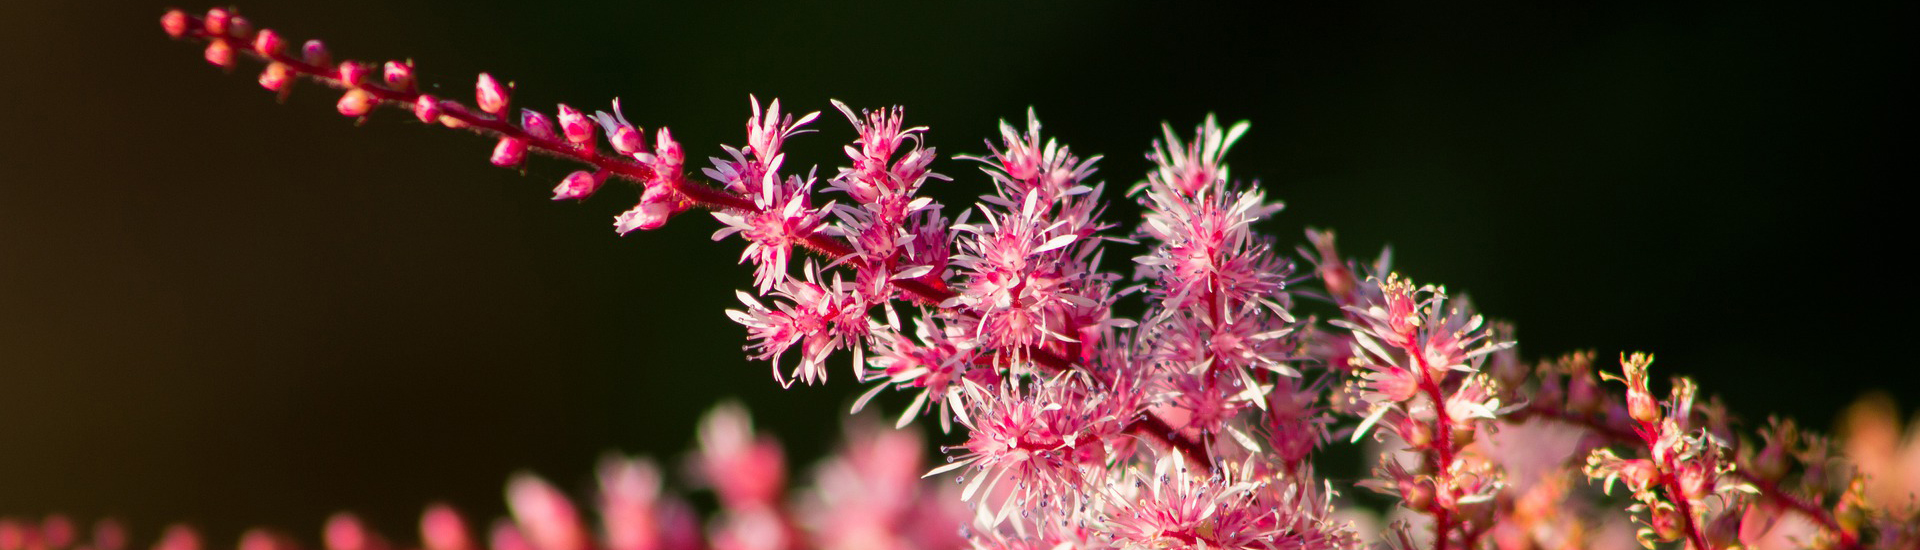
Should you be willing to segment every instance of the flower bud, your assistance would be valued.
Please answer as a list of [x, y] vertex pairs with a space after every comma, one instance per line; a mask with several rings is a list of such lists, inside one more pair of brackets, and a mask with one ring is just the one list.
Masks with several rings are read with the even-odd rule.
[[205, 15], [203, 22], [204, 29], [209, 33], [215, 36], [226, 36], [229, 31], [229, 23], [233, 15], [227, 9], [221, 8], [211, 8]]
[[429, 506], [422, 514], [420, 521], [421, 541], [426, 550], [473, 550], [475, 546], [464, 521], [456, 510], [445, 504], [436, 504]]
[[289, 88], [293, 79], [293, 73], [290, 67], [282, 63], [275, 62], [268, 65], [259, 78], [260, 85], [265, 89], [279, 93], [285, 93]]
[[482, 111], [494, 115], [500, 115], [505, 112], [509, 99], [509, 90], [487, 73], [481, 73], [476, 86], [476, 102]]
[[345, 61], [339, 64], [337, 73], [340, 80], [346, 85], [358, 88], [365, 85], [371, 70], [366, 64], [355, 61]]
[[574, 172], [562, 180], [554, 190], [554, 196], [552, 200], [583, 200], [593, 194], [601, 186], [605, 179], [604, 173], [593, 173], [583, 170]]
[[594, 130], [593, 125], [584, 114], [562, 103], [558, 108], [559, 124], [568, 141], [578, 144], [590, 143], [593, 138]]
[[396, 90], [412, 90], [414, 83], [413, 65], [409, 63], [404, 63], [397, 61], [387, 61], [384, 66], [384, 81], [387, 87]]
[[326, 550], [372, 550], [371, 535], [364, 524], [354, 515], [342, 512], [334, 515], [327, 520], [323, 529], [323, 543]]
[[656, 162], [662, 166], [671, 169], [662, 171], [677, 173], [684, 162], [683, 148], [673, 138], [668, 128], [662, 127], [656, 132], [655, 154], [657, 158]]
[[235, 38], [243, 40], [253, 37], [254, 29], [251, 21], [244, 17], [236, 15], [232, 16], [228, 24], [228, 35]]
[[126, 528], [120, 521], [109, 518], [105, 518], [95, 521], [92, 531], [93, 546], [95, 550], [127, 550], [127, 539]]
[[507, 502], [514, 518], [533, 548], [544, 550], [588, 550], [591, 538], [578, 512], [565, 495], [548, 483], [530, 474], [520, 474], [511, 479], [507, 488]]
[[318, 67], [324, 67], [332, 64], [331, 59], [331, 55], [323, 43], [317, 39], [311, 39], [304, 43], [302, 47], [302, 60], [308, 64]]
[[491, 159], [492, 164], [502, 167], [509, 167], [518, 165], [523, 162], [527, 151], [527, 145], [524, 141], [513, 138], [503, 137], [497, 144], [492, 154]]
[[543, 140], [552, 140], [557, 138], [552, 122], [545, 114], [529, 109], [521, 109], [521, 126], [532, 137]]
[[414, 113], [419, 120], [424, 123], [431, 123], [439, 119], [441, 115], [441, 110], [438, 99], [430, 95], [422, 94], [417, 99], [413, 108]]
[[357, 88], [346, 91], [338, 102], [336, 106], [340, 114], [351, 117], [361, 117], [368, 114], [377, 103], [367, 91]]
[[264, 56], [272, 57], [279, 54], [284, 47], [283, 38], [276, 32], [270, 29], [263, 29], [254, 38], [253, 44], [254, 50]]
[[205, 59], [211, 64], [225, 68], [230, 68], [234, 65], [233, 51], [231, 45], [225, 40], [216, 39], [209, 43], [205, 50]]
[[636, 152], [643, 151], [645, 147], [643, 134], [636, 128], [629, 126], [623, 126], [614, 130], [610, 138], [610, 142], [615, 150], [621, 154], [630, 155]]
[[1403, 497], [1403, 503], [1408, 509], [1424, 512], [1430, 510], [1433, 505], [1436, 492], [1433, 482], [1429, 479], [1423, 478], [1413, 482], [1402, 484]]
[[635, 230], [650, 230], [660, 228], [673, 213], [672, 200], [672, 191], [663, 185], [653, 185], [647, 187], [641, 198], [640, 203], [633, 208], [617, 216], [615, 222], [616, 231], [623, 236]]
[[189, 16], [183, 10], [173, 9], [164, 14], [161, 20], [163, 30], [172, 38], [181, 38], [187, 33], [191, 24]]
[[1660, 418], [1657, 402], [1647, 391], [1629, 388], [1627, 396], [1627, 400], [1629, 415], [1636, 420], [1648, 423], [1657, 422]]

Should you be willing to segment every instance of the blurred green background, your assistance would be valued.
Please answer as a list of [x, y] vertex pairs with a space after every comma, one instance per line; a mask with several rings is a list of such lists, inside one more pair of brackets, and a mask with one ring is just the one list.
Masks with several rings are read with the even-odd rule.
[[[599, 106], [619, 95], [642, 126], [671, 125], [694, 158], [741, 141], [748, 93], [830, 115], [791, 147], [789, 166], [838, 166], [852, 133], [826, 100], [876, 107], [902, 103], [943, 153], [981, 152], [997, 121], [1036, 106], [1050, 131], [1084, 154], [1105, 153], [1103, 179], [1121, 189], [1142, 177], [1145, 150], [1164, 120], [1185, 131], [1208, 112], [1256, 123], [1232, 158], [1236, 176], [1258, 178], [1290, 207], [1265, 227], [1291, 245], [1305, 226], [1337, 228], [1348, 252], [1367, 256], [1390, 242], [1404, 274], [1469, 292], [1488, 313], [1518, 322], [1523, 351], [1534, 357], [1580, 349], [1657, 351], [1660, 372], [1692, 374], [1754, 421], [1775, 410], [1821, 426], [1862, 391], [1881, 388], [1914, 405], [1910, 221], [1913, 147], [1896, 141], [1913, 130], [1915, 3], [1508, 3], [1407, 7], [1059, 3], [407, 2], [243, 3], [242, 13], [295, 39], [323, 36], [341, 57], [417, 59], [425, 82], [464, 98], [478, 70], [520, 82], [517, 104]], [[0, 223], [0, 513], [121, 514], [146, 541], [165, 520], [192, 520], [225, 546], [246, 525], [280, 525], [312, 541], [326, 513], [352, 508], [389, 533], [410, 537], [418, 508], [432, 499], [495, 515], [506, 474], [529, 467], [572, 489], [586, 488], [594, 458], [609, 449], [676, 458], [691, 444], [695, 418], [719, 399], [738, 397], [804, 461], [824, 451], [855, 391], [843, 357], [829, 385], [780, 391], [763, 365], [741, 359], [742, 331], [720, 313], [750, 279], [733, 243], [709, 244], [713, 221], [689, 215], [654, 233], [616, 238], [609, 222], [636, 194], [615, 188], [582, 205], [547, 202], [548, 189], [573, 167], [537, 159], [523, 175], [486, 164], [490, 143], [383, 112], [360, 128], [333, 113], [334, 94], [307, 84], [283, 106], [254, 84], [254, 63], [229, 76], [201, 61], [198, 47], [168, 41], [157, 25], [164, 3], [17, 1], [0, 6]], [[974, 167], [952, 160], [938, 166], [958, 180], [936, 191], [954, 207], [986, 188]]]

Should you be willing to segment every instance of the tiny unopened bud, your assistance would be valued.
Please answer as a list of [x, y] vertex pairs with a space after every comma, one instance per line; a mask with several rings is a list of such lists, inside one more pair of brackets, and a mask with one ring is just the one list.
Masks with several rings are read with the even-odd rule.
[[668, 128], [662, 127], [656, 132], [655, 154], [657, 158], [656, 162], [670, 169], [665, 171], [677, 172], [684, 163], [684, 157], [682, 147], [673, 138]]
[[96, 520], [92, 530], [92, 538], [94, 550], [126, 550], [127, 536], [125, 526], [117, 520], [109, 519]]
[[427, 550], [471, 550], [475, 547], [464, 520], [453, 508], [444, 504], [435, 504], [428, 507], [420, 518], [421, 541]]
[[256, 52], [269, 57], [277, 55], [281, 52], [284, 47], [284, 42], [282, 37], [276, 32], [271, 29], [263, 29], [254, 37], [253, 46]]
[[578, 144], [589, 143], [593, 138], [593, 124], [585, 115], [569, 106], [562, 104], [558, 106], [558, 117], [561, 130], [569, 141]]
[[328, 519], [323, 529], [323, 545], [328, 550], [370, 550], [371, 535], [364, 524], [354, 515], [347, 513], [337, 513]]
[[483, 112], [494, 115], [500, 115], [505, 112], [509, 99], [509, 90], [490, 75], [486, 73], [481, 73], [476, 86], [476, 102]]
[[282, 63], [275, 62], [270, 64], [260, 75], [259, 82], [262, 87], [271, 91], [283, 93], [289, 89], [293, 79], [293, 73], [290, 67]]
[[387, 87], [396, 90], [412, 90], [414, 82], [413, 64], [409, 63], [404, 63], [397, 61], [387, 61], [384, 66], [384, 80]]
[[365, 85], [371, 70], [366, 64], [355, 61], [345, 61], [339, 64], [337, 73], [339, 78], [344, 84], [357, 88]]
[[431, 95], [421, 94], [417, 99], [413, 108], [414, 113], [419, 120], [424, 123], [432, 123], [439, 119], [441, 115], [441, 110], [438, 99]]
[[582, 200], [590, 196], [601, 186], [605, 179], [605, 173], [594, 173], [582, 170], [574, 172], [562, 180], [554, 189], [554, 196], [552, 200]]
[[367, 91], [357, 88], [346, 91], [338, 102], [336, 106], [340, 114], [350, 117], [359, 117], [367, 115], [374, 108], [375, 100]]
[[1629, 388], [1627, 395], [1627, 399], [1629, 415], [1636, 420], [1649, 423], [1659, 421], [1660, 415], [1656, 401], [1647, 391]]
[[228, 35], [234, 38], [244, 40], [251, 38], [254, 32], [253, 24], [247, 18], [236, 15], [232, 16], [228, 24]]
[[623, 236], [635, 230], [649, 230], [656, 229], [664, 225], [673, 212], [673, 192], [664, 185], [654, 185], [648, 187], [642, 196], [640, 203], [633, 208], [617, 216], [615, 222], [616, 231]]
[[1402, 488], [1404, 492], [1402, 496], [1404, 505], [1412, 510], [1425, 512], [1429, 510], [1434, 503], [1435, 487], [1432, 481], [1428, 479], [1421, 479], [1415, 482], [1403, 484]]
[[537, 139], [548, 140], [556, 139], [556, 134], [552, 122], [545, 114], [529, 109], [521, 109], [521, 126], [529, 135]]
[[209, 33], [215, 36], [226, 36], [229, 31], [229, 24], [233, 15], [227, 9], [221, 8], [213, 8], [208, 10], [204, 18], [203, 23], [205, 30]]
[[615, 150], [621, 154], [628, 155], [644, 150], [644, 139], [639, 129], [629, 126], [623, 126], [616, 129], [610, 138], [610, 142]]
[[205, 51], [205, 59], [211, 64], [225, 68], [230, 68], [234, 65], [233, 50], [230, 44], [225, 40], [216, 39], [209, 43]]
[[182, 10], [174, 9], [165, 13], [161, 19], [163, 29], [171, 38], [180, 38], [184, 36], [189, 29], [191, 22], [189, 16]]
[[304, 43], [302, 47], [302, 60], [308, 64], [318, 67], [324, 67], [332, 64], [332, 59], [330, 53], [323, 43], [317, 39], [311, 39]]
[[492, 164], [502, 167], [509, 167], [518, 165], [523, 162], [527, 151], [527, 145], [523, 140], [502, 137], [497, 144], [492, 154], [491, 159]]

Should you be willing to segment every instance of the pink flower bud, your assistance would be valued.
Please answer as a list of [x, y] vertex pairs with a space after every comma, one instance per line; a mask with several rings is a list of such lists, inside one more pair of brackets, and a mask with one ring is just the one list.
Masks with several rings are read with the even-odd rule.
[[280, 93], [284, 93], [289, 88], [294, 76], [290, 67], [282, 63], [273, 62], [260, 75], [259, 82], [262, 87], [268, 90]]
[[589, 143], [593, 138], [594, 130], [593, 125], [584, 114], [562, 103], [558, 108], [558, 116], [561, 129], [569, 141], [578, 144]]
[[490, 535], [490, 550], [538, 550], [529, 543], [514, 523], [502, 517], [494, 522]]
[[284, 47], [283, 39], [278, 33], [270, 29], [263, 29], [254, 37], [253, 46], [256, 52], [269, 57], [279, 54]]
[[249, 530], [242, 534], [238, 546], [238, 550], [297, 550], [298, 546], [286, 538], [264, 529], [255, 528]]
[[396, 90], [412, 90], [414, 83], [413, 67], [411, 63], [404, 63], [397, 61], [387, 61], [384, 66], [384, 82], [390, 88]]
[[372, 96], [364, 90], [356, 88], [347, 91], [338, 102], [336, 106], [340, 114], [351, 117], [359, 117], [367, 115], [372, 110], [376, 103]]
[[587, 550], [590, 537], [578, 513], [565, 495], [546, 482], [533, 475], [524, 473], [514, 477], [509, 483], [507, 490], [507, 500], [513, 516], [533, 547], [539, 550]]
[[174, 524], [167, 527], [157, 542], [153, 546], [153, 550], [201, 550], [203, 546], [199, 534], [191, 527], [181, 524]]
[[191, 23], [188, 15], [183, 10], [173, 9], [164, 14], [161, 21], [163, 29], [171, 38], [182, 38], [187, 32]]
[[469, 534], [466, 524], [457, 511], [445, 504], [435, 504], [429, 506], [423, 513], [420, 521], [421, 541], [426, 550], [473, 550], [475, 546]]
[[71, 518], [62, 514], [52, 514], [45, 517], [42, 521], [41, 530], [41, 541], [47, 548], [66, 548], [76, 542], [76, 529]]
[[331, 55], [323, 43], [317, 39], [312, 39], [304, 43], [302, 49], [302, 60], [308, 64], [320, 67], [331, 65]]
[[505, 112], [509, 99], [509, 90], [493, 78], [490, 74], [481, 73], [476, 86], [476, 102], [483, 112], [499, 116]]
[[523, 141], [518, 139], [503, 137], [497, 144], [492, 154], [491, 161], [494, 165], [502, 167], [509, 167], [518, 165], [523, 162], [527, 151], [527, 144]]
[[656, 229], [664, 225], [673, 212], [672, 191], [663, 185], [649, 186], [643, 194], [640, 203], [633, 208], [616, 216], [615, 225], [617, 233], [624, 235], [636, 230], [649, 230]]
[[673, 138], [668, 128], [663, 127], [657, 130], [655, 148], [656, 162], [665, 167], [669, 166], [670, 170], [661, 170], [677, 174], [684, 162], [683, 148]]
[[554, 190], [553, 200], [585, 199], [595, 192], [601, 186], [605, 179], [604, 173], [597, 174], [582, 170], [574, 172], [562, 180]]
[[227, 9], [221, 8], [212, 8], [206, 13], [203, 23], [205, 30], [209, 33], [216, 36], [226, 36], [229, 31], [229, 23], [233, 15]]
[[244, 17], [236, 15], [232, 16], [228, 24], [228, 35], [237, 39], [245, 40], [253, 37], [254, 29], [251, 21]]
[[234, 63], [232, 46], [225, 40], [215, 40], [210, 42], [205, 51], [205, 59], [211, 64], [225, 68], [231, 68]]
[[644, 138], [639, 129], [629, 126], [623, 126], [616, 129], [609, 140], [616, 151], [624, 155], [628, 155], [645, 150]]
[[365, 84], [371, 70], [366, 64], [355, 61], [343, 61], [338, 68], [338, 77], [344, 84], [354, 87], [361, 87]]
[[361, 521], [354, 515], [345, 512], [335, 514], [328, 519], [323, 530], [323, 539], [326, 550], [373, 550], [374, 546], [371, 540], [371, 535]]
[[545, 114], [529, 109], [521, 109], [521, 126], [529, 135], [537, 139], [548, 140], [557, 139], [552, 122]]
[[422, 123], [431, 123], [439, 119], [441, 115], [441, 110], [438, 99], [430, 95], [422, 94], [417, 99], [413, 109], [416, 116]]
[[125, 526], [115, 519], [100, 519], [95, 522], [93, 529], [92, 539], [95, 550], [125, 550], [127, 539]]

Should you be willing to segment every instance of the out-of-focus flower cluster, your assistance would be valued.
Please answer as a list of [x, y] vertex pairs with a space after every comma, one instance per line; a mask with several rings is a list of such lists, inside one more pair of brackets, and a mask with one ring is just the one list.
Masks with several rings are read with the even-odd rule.
[[[339, 112], [360, 120], [382, 104], [409, 109], [420, 120], [497, 138], [490, 161], [518, 167], [532, 151], [590, 167], [562, 180], [554, 199], [588, 199], [611, 178], [639, 184], [639, 203], [614, 221], [620, 234], [660, 227], [677, 213], [704, 207], [721, 223], [713, 239], [738, 238], [754, 276], [729, 316], [747, 329], [746, 355], [768, 362], [778, 384], [826, 382], [837, 355], [869, 390], [853, 404], [856, 412], [889, 388], [912, 395], [897, 425], [925, 417], [961, 439], [926, 476], [944, 478], [966, 507], [961, 521], [907, 478], [911, 445], [873, 431], [824, 469], [805, 509], [785, 493], [779, 448], [751, 433], [741, 413], [723, 409], [704, 426], [696, 469], [725, 507], [705, 531], [714, 548], [899, 548], [961, 544], [980, 549], [1358, 548], [1371, 539], [1392, 547], [1534, 549], [1677, 545], [1692, 548], [1912, 548], [1920, 544], [1913, 435], [1900, 442], [1884, 405], [1866, 405], [1852, 416], [1842, 446], [1776, 419], [1752, 436], [1689, 379], [1676, 378], [1664, 398], [1654, 390], [1650, 355], [1622, 355], [1619, 370], [1597, 368], [1590, 352], [1528, 366], [1515, 347], [1511, 327], [1476, 314], [1465, 298], [1396, 274], [1386, 253], [1366, 265], [1339, 253], [1332, 232], [1310, 231], [1296, 256], [1258, 228], [1281, 209], [1256, 183], [1234, 179], [1224, 159], [1249, 128], [1206, 119], [1188, 136], [1167, 127], [1145, 155], [1154, 167], [1124, 194], [1142, 206], [1143, 217], [1126, 223], [1104, 219], [1109, 197], [1090, 157], [1044, 136], [1031, 110], [1022, 126], [1005, 123], [974, 162], [979, 200], [954, 215], [922, 191], [943, 176], [927, 128], [907, 124], [903, 108], [863, 110], [833, 102], [854, 133], [833, 175], [789, 161], [783, 146], [819, 120], [752, 97], [742, 146], [722, 146], [701, 172], [712, 184], [686, 176], [683, 147], [663, 128], [652, 141], [621, 112], [508, 110], [512, 88], [481, 74], [472, 105], [419, 93], [411, 63], [336, 63], [316, 40], [290, 55], [279, 36], [220, 8], [197, 18], [175, 10], [162, 20], [169, 35], [207, 41], [206, 60], [230, 69], [240, 53], [267, 61], [260, 84], [282, 95], [301, 77], [345, 90]], [[658, 492], [659, 474], [644, 462], [612, 461], [604, 473], [603, 533], [591, 534], [567, 499], [536, 478], [517, 477], [507, 491], [516, 519], [495, 529], [492, 550], [674, 547], [697, 538], [696, 522]], [[1360, 521], [1333, 481], [1316, 475], [1312, 461], [1323, 446], [1340, 441], [1376, 444], [1371, 476], [1354, 484], [1397, 500], [1384, 534]], [[328, 531], [329, 550], [373, 550], [372, 538], [350, 521]], [[470, 550], [464, 529], [422, 527], [430, 550]], [[1133, 254], [1130, 276], [1114, 269], [1109, 252]], [[456, 514], [429, 511], [432, 525], [458, 524]]]
[[[808, 548], [859, 550], [939, 550], [960, 548], [964, 542], [956, 527], [966, 515], [953, 485], [921, 483], [928, 461], [922, 437], [913, 431], [886, 428], [870, 418], [856, 417], [846, 424], [844, 441], [809, 473], [807, 486], [789, 488], [788, 466], [778, 441], [754, 431], [744, 408], [725, 404], [708, 414], [700, 428], [698, 449], [687, 459], [684, 489], [711, 491], [719, 509], [704, 520], [668, 482], [675, 477], [651, 458], [610, 455], [601, 460], [591, 494], [571, 495], [531, 472], [512, 475], [504, 491], [511, 517], [476, 522], [446, 502], [428, 505], [420, 516], [417, 533], [399, 537], [377, 532], [352, 513], [335, 514], [312, 537], [258, 527], [244, 532], [236, 543], [238, 550], [299, 550], [316, 540], [324, 550], [786, 550]], [[127, 550], [149, 544], [133, 538], [123, 523], [111, 518], [98, 520], [86, 531], [70, 515], [52, 514], [39, 519], [0, 517], [0, 550]], [[167, 526], [150, 544], [151, 550], [202, 550], [223, 546], [184, 523]]]

